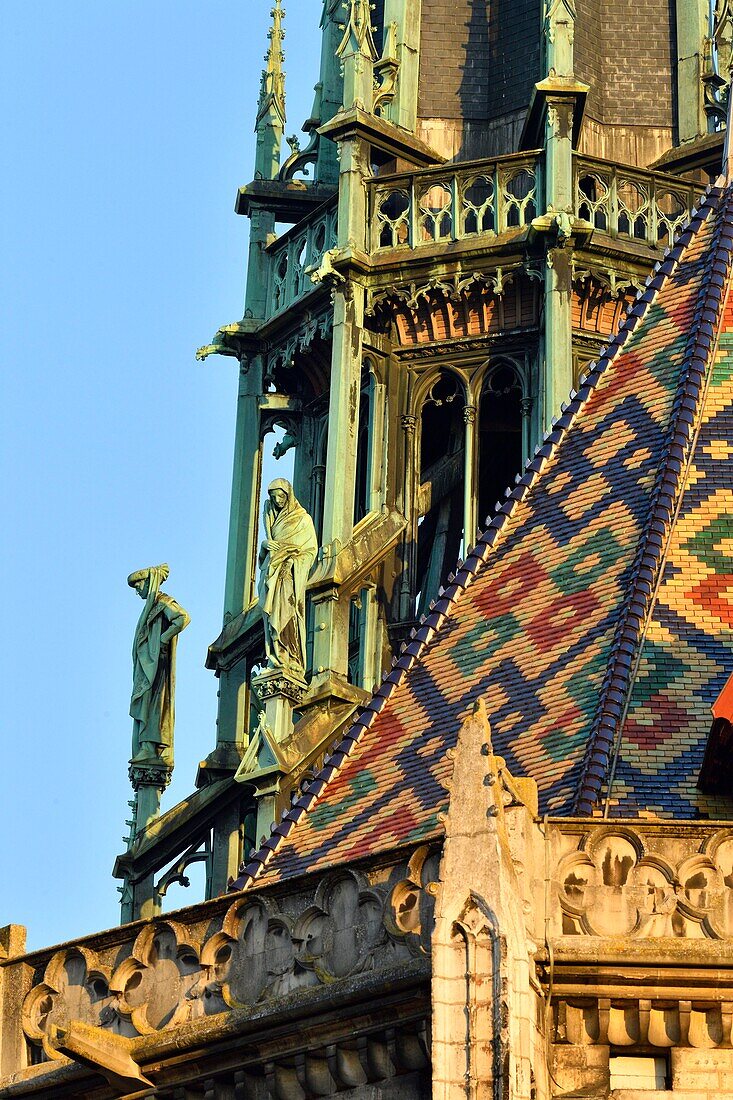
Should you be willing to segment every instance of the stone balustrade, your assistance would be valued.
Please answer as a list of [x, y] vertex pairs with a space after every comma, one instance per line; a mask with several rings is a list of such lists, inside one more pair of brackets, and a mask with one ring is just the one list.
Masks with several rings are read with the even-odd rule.
[[270, 258], [267, 318], [272, 317], [299, 301], [313, 286], [308, 269], [317, 269], [325, 253], [335, 246], [337, 211], [335, 198], [323, 204], [296, 224], [268, 247], [268, 254]]
[[[370, 249], [373, 254], [389, 249], [412, 249], [480, 237], [492, 237], [527, 226], [546, 209], [548, 198], [543, 191], [540, 152], [531, 152], [379, 178], [369, 181], [370, 203]], [[675, 177], [619, 165], [574, 153], [574, 215], [607, 235], [656, 248], [668, 247], [703, 191], [701, 187]]]
[[336, 871], [287, 894], [253, 893], [219, 898], [151, 921], [139, 921], [50, 950], [5, 960], [0, 967], [0, 991], [3, 995], [0, 1080], [6, 1080], [43, 1063], [63, 1061], [53, 1037], [74, 1022], [130, 1039], [154, 1035], [203, 1019], [257, 1006], [259, 1012], [299, 996], [329, 996], [364, 972], [419, 970], [429, 955], [434, 898], [424, 887], [437, 877], [439, 853], [422, 847], [408, 860], [364, 875], [350, 870]]
[[[5, 956], [0, 962], [2, 1033], [0, 1076], [4, 1086], [59, 1072], [66, 1062], [56, 1037], [78, 1026], [120, 1038], [145, 1056], [150, 1044], [209, 1020], [214, 1028], [236, 1027], [301, 1003], [314, 1006], [351, 993], [371, 975], [422, 983], [430, 981], [435, 898], [441, 887], [441, 844], [437, 841], [370, 869], [338, 869], [290, 885], [226, 896], [151, 920], [141, 921], [26, 956], [17, 937], [5, 935]], [[524, 908], [528, 939], [552, 1009], [552, 1043], [558, 1073], [569, 1073], [584, 1050], [602, 1048], [603, 1073], [608, 1075], [608, 1049], [709, 1050], [729, 1046], [733, 1036], [733, 825], [720, 822], [535, 818], [525, 812], [509, 786], [502, 787], [513, 866], [535, 903]], [[689, 991], [685, 970], [694, 975], [695, 995]], [[638, 974], [632, 988], [628, 986], [630, 971]]]
[[733, 939], [733, 829], [729, 823], [641, 821], [616, 823], [612, 820], [585, 822], [569, 820], [551, 825], [548, 837], [553, 863], [553, 894], [550, 916], [553, 937], [563, 940], [584, 936], [623, 938], [624, 942], [634, 939], [686, 938], [701, 940]]
[[378, 178], [369, 181], [370, 249], [372, 253], [388, 249], [413, 249], [472, 238], [494, 236], [529, 225], [540, 212], [540, 153], [531, 152]]
[[575, 215], [590, 223], [597, 230], [614, 237], [657, 248], [665, 248], [672, 244], [678, 229], [685, 223], [703, 188], [677, 177], [646, 171], [576, 154], [574, 158]]

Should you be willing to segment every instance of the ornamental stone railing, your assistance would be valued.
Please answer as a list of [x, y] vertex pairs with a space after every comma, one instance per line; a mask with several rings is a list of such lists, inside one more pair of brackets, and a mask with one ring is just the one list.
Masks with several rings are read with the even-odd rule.
[[272, 317], [301, 299], [307, 292], [315, 289], [308, 270], [318, 268], [324, 256], [336, 243], [337, 201], [335, 197], [300, 221], [269, 246], [268, 253], [270, 259], [267, 318]]
[[[213, 1023], [250, 1010], [259, 1017], [304, 999], [312, 1007], [343, 991], [350, 996], [360, 984], [412, 975], [429, 980], [435, 902], [444, 886], [440, 841], [364, 870], [336, 868], [314, 878], [220, 898], [151, 920], [138, 922], [29, 955], [9, 953], [0, 963], [3, 1038], [0, 1079], [18, 1081], [63, 1059], [54, 1037], [73, 1023], [138, 1043], [208, 1019]], [[536, 903], [525, 907], [527, 930], [539, 973], [550, 982], [554, 1044], [711, 1048], [733, 1042], [733, 831], [732, 822], [532, 818], [507, 786], [501, 788], [514, 873]], [[643, 965], [648, 979], [629, 987], [629, 969]]]
[[703, 189], [678, 177], [650, 172], [576, 154], [574, 158], [574, 180], [575, 214], [598, 230], [613, 237], [657, 248], [665, 248], [672, 244], [677, 232], [686, 221]]
[[540, 213], [540, 152], [531, 152], [378, 178], [369, 181], [370, 249], [372, 253], [390, 249], [412, 249], [480, 237], [493, 236], [526, 226]]
[[[547, 209], [552, 197], [544, 193], [540, 152], [529, 152], [369, 180], [370, 210], [369, 240], [372, 254], [394, 249], [414, 249], [476, 238], [489, 238], [527, 226]], [[701, 187], [678, 178], [574, 154], [574, 216], [613, 237], [658, 249], [669, 246], [703, 191]]]
[[[524, 229], [547, 210], [552, 197], [545, 194], [540, 150], [368, 179], [367, 250], [374, 255], [476, 241], [485, 245], [493, 238]], [[574, 216], [611, 238], [657, 250], [670, 246], [704, 189], [677, 177], [616, 164], [576, 153], [573, 157]], [[315, 285], [310, 275], [328, 261], [337, 238], [337, 206], [335, 198], [309, 214], [269, 246], [268, 320], [301, 300]]]
[[718, 823], [646, 821], [566, 821], [550, 824], [547, 840], [554, 869], [549, 918], [553, 938], [566, 944], [569, 951], [579, 937], [610, 937], [624, 940], [692, 939], [697, 940], [733, 940], [733, 823]]

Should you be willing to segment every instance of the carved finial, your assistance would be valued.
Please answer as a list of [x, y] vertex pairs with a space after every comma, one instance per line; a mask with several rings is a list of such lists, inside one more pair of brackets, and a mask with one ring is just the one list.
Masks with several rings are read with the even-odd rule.
[[374, 76], [374, 63], [377, 59], [378, 55], [373, 36], [372, 19], [372, 6], [369, 0], [344, 0], [343, 7], [347, 13], [344, 23], [340, 24], [343, 30], [343, 36], [336, 50], [336, 55], [341, 61], [344, 79], [343, 104], [346, 109], [356, 106], [368, 111], [373, 110]]
[[722, 168], [726, 183], [730, 184], [733, 180], [733, 148], [731, 144], [731, 134], [733, 127], [733, 94], [731, 94], [731, 88], [733, 88], [733, 52], [731, 52], [728, 73], [728, 82], [726, 112], [726, 131], [724, 145], [724, 150]]
[[275, 4], [270, 13], [273, 22], [268, 32], [269, 46], [264, 58], [266, 66], [262, 74], [257, 120], [258, 125], [272, 108], [276, 111], [283, 125], [285, 121], [285, 75], [283, 70], [284, 56], [282, 45], [285, 35], [283, 28], [283, 19], [285, 15], [281, 0], [275, 0]]
[[360, 53], [367, 56], [370, 61], [376, 61], [378, 54], [372, 32], [371, 18], [372, 6], [369, 0], [346, 0], [342, 6], [348, 13], [346, 20], [343, 25], [344, 35], [336, 51], [337, 56], [342, 58], [348, 53]]
[[268, 34], [269, 44], [265, 57], [266, 66], [262, 73], [255, 130], [258, 136], [255, 169], [255, 178], [275, 179], [280, 166], [280, 153], [286, 119], [285, 102], [285, 74], [283, 70], [284, 54], [282, 45], [285, 34], [283, 27], [284, 11], [281, 0], [276, 0], [270, 14], [272, 21]]
[[546, 0], [545, 12], [544, 45], [546, 76], [570, 77], [574, 72], [573, 49], [576, 12], [574, 0]]

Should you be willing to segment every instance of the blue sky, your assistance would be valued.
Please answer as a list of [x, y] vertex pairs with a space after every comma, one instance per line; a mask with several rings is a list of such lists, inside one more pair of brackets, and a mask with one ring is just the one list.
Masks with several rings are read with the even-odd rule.
[[[0, 319], [3, 369], [0, 402], [0, 462], [3, 516], [0, 557], [3, 581], [2, 680], [3, 795], [0, 804], [0, 923], [26, 924], [31, 949], [117, 924], [118, 896], [110, 870], [127, 831], [130, 648], [140, 606], [125, 577], [134, 569], [167, 560], [172, 571], [166, 589], [189, 611], [192, 621], [179, 643], [175, 776], [163, 803], [168, 807], [192, 790], [197, 763], [215, 744], [216, 680], [203, 666], [207, 645], [220, 630], [232, 458], [236, 372], [232, 360], [214, 357], [199, 365], [193, 355], [220, 325], [241, 317], [248, 223], [232, 213], [236, 188], [252, 177], [255, 110], [271, 0], [3, 0], [0, 39], [0, 127], [5, 168], [0, 177]], [[291, 0], [287, 10], [288, 134], [309, 116], [318, 68], [320, 0]], [[173, 888], [170, 902], [187, 904], [187, 892]]]

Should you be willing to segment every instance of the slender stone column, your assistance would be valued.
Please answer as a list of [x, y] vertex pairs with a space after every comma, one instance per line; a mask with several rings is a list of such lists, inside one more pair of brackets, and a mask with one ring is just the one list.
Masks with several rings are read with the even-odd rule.
[[321, 530], [323, 511], [323, 488], [325, 484], [325, 478], [326, 466], [322, 464], [318, 464], [313, 467], [311, 476], [313, 484], [313, 491], [312, 498], [314, 502], [313, 515], [314, 524], [317, 531]]
[[465, 558], [469, 550], [475, 543], [477, 532], [476, 451], [476, 418], [477, 410], [475, 405], [467, 404], [463, 410], [463, 414], [465, 426], [464, 443], [464, 524], [462, 557]]
[[[365, 295], [364, 285], [351, 275], [348, 279], [341, 275], [333, 288], [334, 305], [324, 510], [321, 542], [325, 552], [335, 556], [351, 537], [353, 524]], [[347, 0], [343, 36], [336, 52], [343, 66], [344, 107], [371, 110], [376, 52], [371, 32], [371, 9], [368, 0]], [[366, 246], [366, 195], [364, 180], [368, 173], [368, 155], [363, 140], [353, 133], [339, 141], [339, 180], [337, 246], [340, 253], [347, 256], [352, 250], [364, 251]], [[323, 590], [313, 597], [314, 644], [313, 663], [313, 684], [316, 689], [333, 677], [345, 681], [348, 675], [348, 638], [349, 600], [339, 598], [339, 591], [334, 587]]]
[[525, 396], [520, 399], [521, 422], [522, 436], [522, 466], [526, 462], [530, 454], [530, 445], [531, 431], [530, 420], [533, 404], [533, 398]]
[[[260, 402], [263, 389], [264, 362], [262, 354], [255, 349], [250, 356], [242, 358], [239, 375], [224, 607], [224, 624], [236, 617], [250, 605], [256, 595], [256, 562], [259, 527], [259, 507], [261, 480], [261, 423]], [[253, 209], [251, 219], [245, 310], [247, 317], [264, 318], [267, 310], [269, 259], [264, 249], [274, 237], [274, 214], [267, 210]], [[248, 689], [246, 669], [240, 665], [220, 673], [217, 744], [241, 743], [246, 739], [248, 712]]]
[[[134, 792], [134, 806], [132, 827], [129, 842], [130, 847], [134, 841], [159, 814], [161, 797], [170, 782], [172, 769], [161, 764], [130, 763], [129, 776]], [[126, 879], [122, 892], [122, 922], [155, 916], [161, 911], [160, 901], [155, 892], [152, 873], [133, 883]]]
[[[323, 549], [335, 555], [351, 538], [353, 523], [362, 348], [362, 334], [365, 292], [363, 286], [353, 281], [335, 292], [328, 437], [322, 539]], [[337, 593], [330, 589], [314, 597], [314, 675], [317, 680], [331, 672], [346, 679], [348, 671], [348, 600], [338, 600]]]
[[[293, 733], [293, 709], [302, 705], [310, 687], [301, 676], [284, 669], [268, 669], [252, 678], [252, 687], [262, 704], [266, 729], [266, 738], [273, 742], [273, 747], [286, 745]], [[276, 816], [276, 808], [281, 772], [273, 771], [270, 784], [259, 788], [257, 796], [257, 816], [256, 831], [257, 839], [269, 835], [270, 827]]]
[[412, 589], [415, 579], [417, 552], [417, 529], [416, 500], [419, 459], [416, 453], [416, 435], [417, 417], [412, 414], [404, 414], [401, 418], [401, 424], [404, 434], [404, 493], [403, 506], [407, 522], [407, 526], [402, 545], [402, 574], [400, 580], [400, 598], [399, 617], [400, 621], [406, 621], [414, 617], [414, 594]]
[[236, 802], [229, 805], [215, 817], [211, 861], [211, 896], [215, 897], [225, 893], [229, 879], [235, 877], [242, 858], [242, 839], [243, 828], [240, 818], [240, 804]]
[[[260, 402], [263, 389], [264, 360], [261, 352], [255, 349], [250, 356], [241, 358], [239, 375], [224, 607], [224, 623], [237, 616], [251, 604], [256, 595], [256, 562], [259, 526], [259, 507], [261, 480], [261, 423]], [[256, 208], [251, 211], [251, 219], [245, 304], [245, 315], [256, 319], [265, 317], [267, 312], [269, 261], [265, 249], [275, 236], [275, 216], [271, 211]], [[245, 668], [237, 667], [221, 672], [217, 726], [217, 744], [241, 742], [246, 738], [248, 711], [248, 688]]]
[[548, 97], [546, 113], [546, 192], [548, 213], [555, 212], [555, 226], [550, 239], [554, 246], [547, 250], [545, 269], [545, 343], [546, 365], [544, 384], [543, 420], [545, 431], [549, 428], [552, 417], [559, 414], [561, 404], [568, 399], [572, 386], [572, 319], [571, 315], [572, 269], [572, 251], [568, 239], [570, 228], [569, 213], [573, 208], [572, 136], [574, 104], [571, 99]]
[[[256, 355], [247, 373], [240, 373], [235, 436], [235, 445], [224, 612], [225, 624], [250, 606], [256, 595], [256, 561], [259, 527], [259, 504], [261, 475], [260, 404], [262, 367], [260, 357]], [[247, 671], [241, 662], [230, 669], [222, 670], [220, 674], [217, 728], [217, 744], [244, 743], [247, 734], [248, 702]]]
[[260, 397], [262, 390], [262, 364], [260, 356], [256, 356], [249, 367], [245, 364], [240, 372], [235, 435], [235, 447], [224, 609], [225, 616], [234, 617], [249, 606], [255, 596], [256, 582], [255, 574], [258, 537], [259, 505], [261, 470], [260, 417]]
[[572, 319], [571, 314], [573, 223], [574, 200], [573, 185], [573, 138], [576, 115], [588, 86], [577, 83], [574, 74], [575, 7], [571, 0], [548, 0], [544, 28], [544, 66], [546, 77], [537, 87], [544, 104], [545, 189], [547, 246], [545, 272], [545, 313], [544, 336], [545, 367], [541, 414], [542, 427], [547, 430], [553, 417], [559, 414], [562, 403], [567, 400], [572, 387]]
[[367, 582], [364, 587], [363, 594], [364, 607], [363, 616], [362, 665], [362, 685], [367, 691], [371, 691], [381, 680], [382, 670], [380, 666], [382, 651], [382, 624], [380, 619], [376, 588], [375, 582]]

